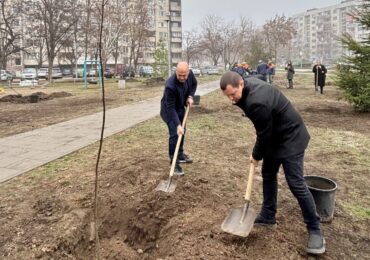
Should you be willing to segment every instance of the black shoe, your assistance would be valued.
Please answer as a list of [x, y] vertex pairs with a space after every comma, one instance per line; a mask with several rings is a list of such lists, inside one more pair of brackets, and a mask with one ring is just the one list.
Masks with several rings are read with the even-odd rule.
[[313, 231], [309, 231], [309, 235], [307, 249], [306, 248], [307, 253], [318, 255], [319, 254], [323, 254], [325, 251], [325, 240], [320, 230], [316, 231], [317, 230]]
[[275, 218], [271, 219], [267, 219], [263, 217], [259, 214], [256, 218], [254, 222], [254, 226], [261, 226], [273, 229], [276, 229], [277, 226]]
[[193, 161], [189, 156], [184, 153], [180, 154], [179, 153], [178, 160], [181, 164], [182, 163], [192, 163]]
[[184, 176], [185, 174], [183, 170], [179, 164], [180, 163], [176, 163], [174, 173], [174, 175], [180, 176]]

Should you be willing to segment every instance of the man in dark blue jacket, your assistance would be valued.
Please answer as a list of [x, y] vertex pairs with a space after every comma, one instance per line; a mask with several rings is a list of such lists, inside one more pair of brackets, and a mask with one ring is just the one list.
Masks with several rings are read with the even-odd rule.
[[236, 105], [242, 109], [247, 117], [251, 120], [255, 127], [257, 136], [251, 158], [252, 163], [257, 166], [259, 161], [263, 159], [262, 169], [263, 187], [263, 203], [261, 211], [255, 221], [255, 225], [260, 225], [272, 227], [276, 227], [277, 195], [278, 190], [277, 179], [277, 175], [280, 165], [282, 165], [289, 188], [298, 201], [309, 233], [307, 252], [314, 254], [321, 254], [325, 252], [325, 244], [320, 228], [320, 219], [316, 211], [315, 203], [311, 194], [303, 178], [303, 172], [304, 152], [309, 142], [310, 137], [308, 132], [300, 115], [286, 97], [276, 88], [271, 85], [253, 77], [242, 79], [236, 72], [227, 72], [221, 77], [220, 86], [224, 94]]
[[197, 80], [186, 62], [179, 62], [176, 67], [176, 71], [166, 82], [163, 96], [161, 102], [161, 108], [160, 115], [167, 125], [169, 130], [169, 155], [171, 162], [173, 158], [178, 137], [180, 134], [184, 134], [180, 145], [179, 152], [175, 169], [175, 174], [182, 176], [184, 173], [178, 162], [190, 163], [193, 161], [184, 152], [183, 145], [184, 147], [185, 130], [181, 126], [185, 113], [185, 106], [188, 105], [191, 107], [193, 103], [193, 99], [197, 86]]
[[261, 60], [260, 60], [258, 65], [257, 68], [257, 72], [258, 74], [260, 79], [264, 81], [267, 81], [267, 76], [269, 68], [266, 62], [265, 62]]

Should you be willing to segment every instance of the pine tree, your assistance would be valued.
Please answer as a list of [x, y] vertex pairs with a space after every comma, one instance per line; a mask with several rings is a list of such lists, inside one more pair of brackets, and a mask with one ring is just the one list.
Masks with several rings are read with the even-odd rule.
[[[351, 55], [345, 56], [343, 65], [338, 65], [338, 71], [337, 84], [343, 91], [343, 97], [353, 105], [355, 109], [364, 112], [370, 112], [370, 33], [368, 33], [366, 38], [360, 42], [356, 42], [349, 34], [344, 34], [341, 40], [344, 47], [350, 51]], [[352, 15], [356, 20], [364, 29], [366, 31], [370, 32], [370, 0], [364, 0], [362, 6], [355, 11]]]
[[165, 79], [168, 75], [168, 54], [167, 50], [163, 41], [160, 41], [154, 53], [154, 59], [155, 61], [153, 65], [154, 75], [156, 77], [161, 77]]

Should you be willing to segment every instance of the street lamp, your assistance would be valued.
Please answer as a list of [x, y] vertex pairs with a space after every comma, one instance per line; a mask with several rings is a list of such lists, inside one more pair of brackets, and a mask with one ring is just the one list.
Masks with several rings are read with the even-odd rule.
[[171, 42], [170, 27], [170, 23], [171, 19], [170, 18], [170, 13], [169, 11], [166, 15], [165, 21], [167, 22], [167, 39], [168, 57], [168, 77], [172, 76], [171, 75], [171, 67], [172, 63], [171, 58]]

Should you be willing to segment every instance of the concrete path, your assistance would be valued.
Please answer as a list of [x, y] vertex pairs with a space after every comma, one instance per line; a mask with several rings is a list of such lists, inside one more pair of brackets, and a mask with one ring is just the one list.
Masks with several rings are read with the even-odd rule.
[[[27, 132], [0, 139], [0, 183], [45, 164], [56, 159], [87, 146], [94, 143], [99, 140], [100, 136], [102, 117], [102, 112], [90, 115]], [[157, 96], [134, 104], [127, 105], [106, 111], [106, 120], [105, 137], [118, 133], [139, 123], [159, 115], [160, 103], [161, 97]], [[197, 95], [204, 95], [213, 91], [219, 87], [218, 81], [214, 81], [198, 86]]]

